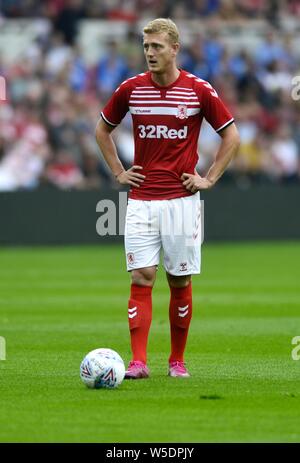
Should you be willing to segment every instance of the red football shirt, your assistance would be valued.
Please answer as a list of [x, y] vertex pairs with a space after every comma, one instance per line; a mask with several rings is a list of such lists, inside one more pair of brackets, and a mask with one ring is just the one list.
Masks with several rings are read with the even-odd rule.
[[142, 173], [147, 177], [139, 188], [131, 187], [129, 198], [145, 200], [166, 199], [188, 196], [193, 193], [185, 189], [180, 178], [183, 172], [193, 173], [198, 160], [197, 146], [200, 129], [204, 117], [217, 133], [232, 123], [234, 119], [211, 85], [207, 82], [181, 69], [178, 79], [169, 86], [165, 87], [159, 86], [152, 80], [150, 72], [142, 73], [123, 82], [115, 92], [103, 110], [101, 114], [105, 122], [112, 126], [117, 126], [129, 110], [132, 116], [135, 148], [134, 163], [143, 167]]

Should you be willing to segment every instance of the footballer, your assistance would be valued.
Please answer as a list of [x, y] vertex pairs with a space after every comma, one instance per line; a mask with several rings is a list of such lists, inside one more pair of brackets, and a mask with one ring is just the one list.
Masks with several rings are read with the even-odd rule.
[[[131, 343], [132, 357], [124, 377], [130, 379], [148, 378], [149, 374], [147, 363], [147, 343], [152, 317], [152, 293], [161, 251], [163, 251], [163, 262], [170, 291], [169, 313], [171, 346], [169, 358], [168, 373], [171, 377], [190, 377], [184, 359], [184, 355], [192, 313], [192, 275], [200, 273], [201, 255], [201, 221], [200, 190], [213, 187], [237, 152], [239, 145], [239, 135], [232, 115], [218, 96], [216, 90], [207, 82], [179, 68], [176, 63], [179, 46], [179, 34], [176, 24], [170, 19], [158, 18], [148, 23], [143, 31], [143, 45], [148, 71], [124, 81], [116, 90], [102, 111], [96, 129], [96, 139], [102, 153], [117, 181], [123, 185], [130, 185], [125, 228], [125, 248], [128, 270], [131, 274], [131, 287], [128, 305], [128, 317]], [[220, 144], [214, 160], [206, 175], [202, 177], [196, 172], [198, 139], [203, 117], [220, 136]], [[135, 149], [133, 166], [126, 171], [119, 158], [111, 133], [129, 111], [132, 117]]]

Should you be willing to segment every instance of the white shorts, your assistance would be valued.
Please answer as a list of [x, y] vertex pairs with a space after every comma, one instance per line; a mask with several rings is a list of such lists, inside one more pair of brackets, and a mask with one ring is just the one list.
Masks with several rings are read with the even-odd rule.
[[163, 250], [163, 261], [165, 270], [170, 274], [175, 276], [195, 274], [200, 273], [201, 263], [201, 205], [199, 192], [191, 196], [166, 200], [155, 200], [149, 201], [129, 199], [127, 209], [125, 227], [125, 247], [128, 271], [153, 266], [158, 266], [160, 258], [160, 251]]

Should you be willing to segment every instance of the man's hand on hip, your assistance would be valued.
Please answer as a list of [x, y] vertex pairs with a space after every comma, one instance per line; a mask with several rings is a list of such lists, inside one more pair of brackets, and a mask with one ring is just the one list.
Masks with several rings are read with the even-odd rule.
[[143, 175], [137, 172], [134, 171], [136, 170], [140, 170], [144, 167], [135, 165], [126, 171], [127, 170], [124, 170], [119, 174], [116, 176], [116, 180], [121, 184], [127, 184], [131, 185], [135, 187], [140, 187], [140, 183], [142, 183], [146, 177]]
[[185, 173], [182, 174], [181, 179], [185, 188], [193, 193], [195, 193], [200, 190], [207, 189], [211, 188], [213, 186], [213, 182], [209, 180], [205, 177], [201, 177], [197, 172], [195, 169], [195, 174], [191, 174]]

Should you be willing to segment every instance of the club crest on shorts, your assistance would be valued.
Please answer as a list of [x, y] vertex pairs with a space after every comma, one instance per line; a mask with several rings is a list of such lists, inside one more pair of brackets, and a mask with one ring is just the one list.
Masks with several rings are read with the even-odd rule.
[[177, 113], [176, 117], [180, 119], [184, 119], [188, 118], [187, 111], [187, 106], [185, 105], [178, 105], [177, 109]]
[[131, 253], [127, 253], [127, 260], [128, 264], [133, 264], [135, 260], [134, 255], [134, 254], [130, 252]]
[[183, 262], [181, 263], [180, 264], [180, 271], [187, 271], [187, 262]]

